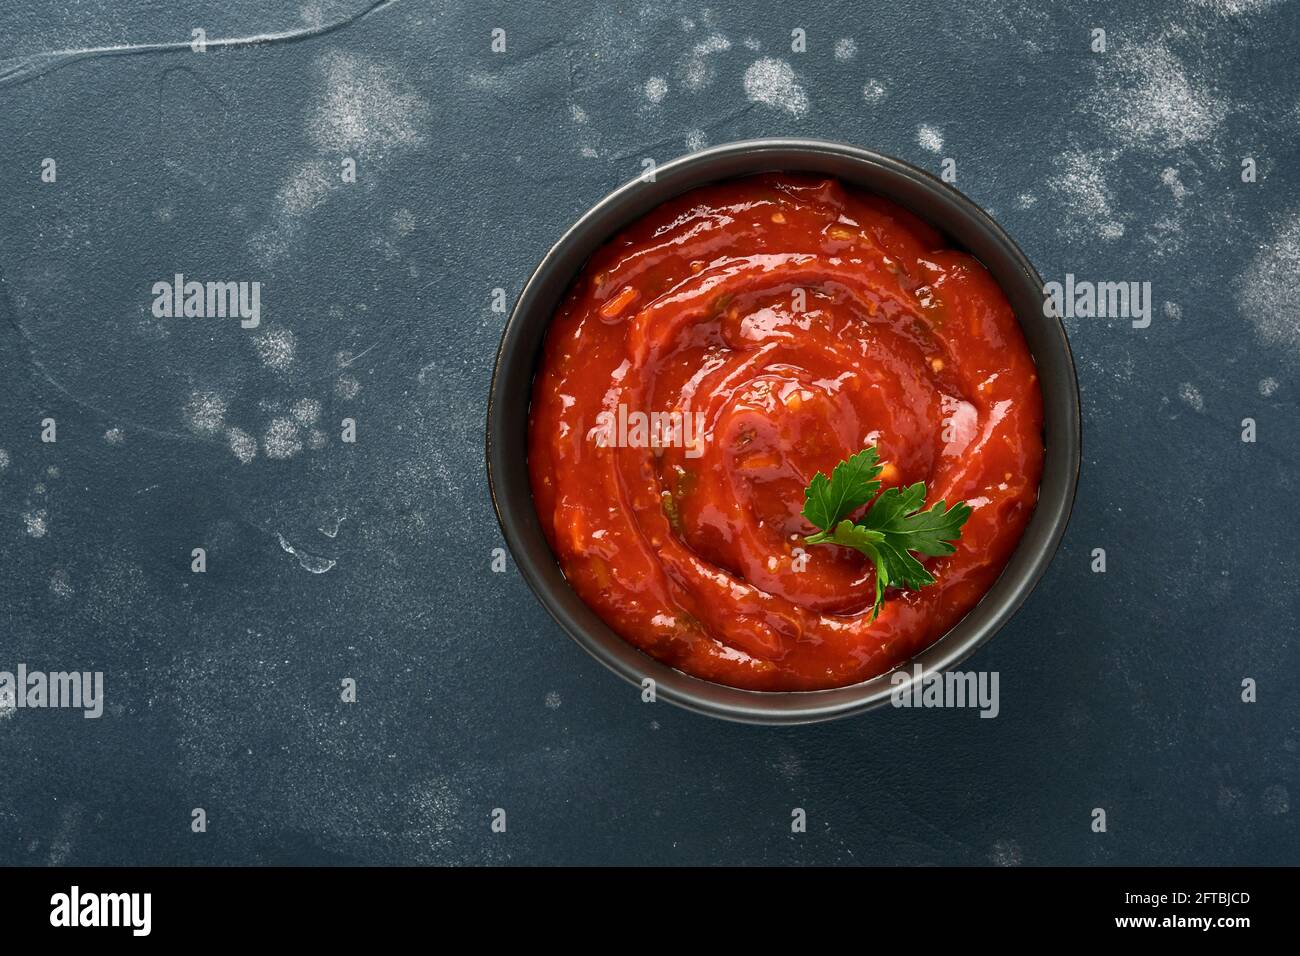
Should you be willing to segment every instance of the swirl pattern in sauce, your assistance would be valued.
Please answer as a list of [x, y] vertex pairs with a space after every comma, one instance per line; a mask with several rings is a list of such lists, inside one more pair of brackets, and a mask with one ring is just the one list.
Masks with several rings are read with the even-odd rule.
[[[947, 247], [940, 234], [900, 207], [828, 179], [797, 174], [767, 174], [699, 188], [657, 208], [598, 250], [576, 281], [549, 329], [530, 409], [529, 465], [535, 502], [543, 528], [571, 586], [614, 630], [645, 653], [702, 679], [759, 690], [810, 690], [847, 685], [884, 673], [935, 641], [977, 603], [1007, 563], [1034, 508], [1042, 466], [1041, 401], [1034, 363], [1003, 292], [975, 258]], [[871, 443], [887, 463], [884, 486], [925, 481], [929, 502], [965, 500], [975, 509], [952, 556], [922, 559], [939, 581], [917, 592], [890, 590], [879, 618], [871, 621], [875, 569], [862, 554], [834, 546], [799, 547], [811, 528], [800, 514], [807, 482]], [[690, 415], [668, 448], [612, 442], [601, 424], [636, 412]]]

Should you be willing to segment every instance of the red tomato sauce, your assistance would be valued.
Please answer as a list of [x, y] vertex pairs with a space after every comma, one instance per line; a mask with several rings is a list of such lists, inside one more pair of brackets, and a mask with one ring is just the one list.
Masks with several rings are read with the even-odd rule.
[[[1007, 563], [1035, 506], [1043, 459], [1041, 398], [1034, 364], [1005, 295], [977, 259], [948, 247], [938, 232], [895, 204], [819, 176], [768, 174], [702, 187], [659, 206], [599, 249], [576, 280], [549, 328], [530, 408], [529, 466], [536, 509], [565, 576], [584, 601], [622, 637], [651, 656], [698, 678], [756, 690], [809, 690], [853, 684], [888, 671], [937, 640], [977, 603]], [[875, 567], [858, 551], [830, 545], [801, 547], [802, 537], [815, 531], [801, 515], [805, 488], [816, 471], [826, 472], [870, 443], [887, 463], [883, 487], [925, 481], [927, 502], [966, 500], [974, 509], [951, 556], [921, 559], [938, 581], [918, 591], [890, 590], [878, 619], [871, 621]], [[663, 430], [659, 447], [645, 447], [644, 432], [609, 421], [634, 422], [635, 413], [686, 413], [701, 429]]]

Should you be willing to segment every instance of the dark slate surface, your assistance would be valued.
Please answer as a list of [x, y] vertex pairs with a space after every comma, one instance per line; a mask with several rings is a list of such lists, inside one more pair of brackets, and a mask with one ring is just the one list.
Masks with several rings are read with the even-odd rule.
[[[1266, 0], [1061, 4], [923, 1], [849, 11], [841, 4], [475, 4], [237, 2], [110, 5], [88, 0], [0, 14], [0, 669], [103, 669], [109, 706], [100, 721], [53, 709], [0, 714], [0, 863], [611, 863], [1161, 864], [1297, 862], [1297, 741], [1296, 370], [1300, 360], [1297, 5]], [[559, 633], [516, 574], [489, 570], [500, 537], [486, 494], [481, 452], [485, 394], [503, 317], [489, 307], [494, 287], [514, 295], [548, 244], [587, 206], [642, 167], [706, 144], [788, 133], [870, 145], [933, 169], [955, 158], [959, 187], [999, 218], [1048, 277], [1151, 281], [1156, 307], [1149, 329], [1095, 318], [1070, 321], [1085, 409], [1085, 467], [1075, 516], [1057, 559], [1024, 610], [969, 666], [1001, 673], [1001, 713], [885, 711], [818, 727], [773, 729], [728, 725], [640, 699]], [[153, 319], [150, 287], [173, 275], [263, 282], [261, 327], [246, 331], [231, 319]], [[187, 50], [193, 26], [214, 40], [281, 34], [267, 42]], [[189, 572], [194, 546], [208, 548], [207, 574]], [[507, 808], [508, 832], [489, 832], [491, 808]], [[339, 701], [341, 678], [358, 680], [359, 702]], [[807, 809], [808, 833], [790, 833], [791, 808]], [[338, 440], [343, 417], [359, 422], [355, 446]], [[358, 161], [358, 183], [339, 182], [342, 158]], [[1244, 677], [1258, 681], [1259, 703], [1240, 702]], [[1107, 549], [1107, 573], [1090, 572], [1092, 549]], [[38, 440], [45, 417], [57, 420], [57, 443]], [[208, 832], [190, 832], [194, 807], [207, 810]], [[1107, 30], [1107, 52], [1089, 50], [1093, 27]], [[490, 52], [492, 28], [506, 29], [507, 52]], [[1241, 182], [1242, 158], [1256, 159], [1258, 182]], [[807, 52], [790, 51], [792, 28], [807, 30]], [[57, 160], [57, 182], [40, 181], [43, 158]], [[1095, 807], [1107, 810], [1108, 833], [1091, 832]], [[1257, 421], [1258, 442], [1240, 441], [1245, 417]]]

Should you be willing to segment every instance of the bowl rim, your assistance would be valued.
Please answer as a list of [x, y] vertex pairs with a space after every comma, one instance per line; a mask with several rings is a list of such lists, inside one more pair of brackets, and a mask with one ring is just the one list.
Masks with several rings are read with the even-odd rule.
[[[921, 216], [951, 241], [955, 228], [988, 243], [1002, 267], [998, 270], [979, 257], [1011, 301], [1007, 280], [1016, 278], [1018, 302], [1045, 301], [1043, 281], [1021, 249], [990, 215], [954, 187], [909, 162], [865, 148], [818, 139], [766, 138], [731, 142], [675, 158], [609, 192], [567, 228], [535, 266], [509, 313], [495, 357], [487, 404], [485, 454], [489, 492], [505, 541], [525, 581], [549, 614], [572, 639], [613, 672], [641, 690], [647, 677], [655, 682], [654, 697], [711, 717], [756, 724], [800, 724], [840, 718], [884, 706], [896, 689], [891, 676], [920, 664], [926, 674], [950, 669], [972, 655], [1008, 622], [1036, 587], [1058, 549], [1073, 509], [1082, 458], [1081, 410], [1073, 354], [1062, 320], [1040, 308], [1033, 321], [1044, 324], [1038, 349], [1031, 348], [1044, 401], [1044, 470], [1035, 509], [1004, 569], [975, 607], [930, 645], [886, 673], [853, 685], [814, 691], [759, 691], [733, 687], [694, 677], [648, 656], [608, 627], [569, 587], [537, 519], [527, 468], [527, 413], [542, 343], [556, 306], [594, 251], [650, 209], [695, 187], [765, 171], [826, 171], [819, 166], [841, 162], [882, 177], [901, 190], [943, 209], [943, 217]], [[506, 433], [511, 412], [503, 393], [514, 385], [502, 365], [518, 365], [523, 335], [538, 332], [526, 365], [522, 461], [512, 461]], [[1052, 410], [1058, 434], [1048, 445], [1048, 388], [1041, 372], [1044, 357], [1055, 364]], [[909, 204], [874, 186], [856, 186], [909, 208]], [[1029, 342], [1027, 315], [1013, 303], [1014, 313]], [[1049, 464], [1053, 467], [1050, 500], [1044, 501]], [[738, 162], [749, 169], [710, 173]], [[518, 486], [520, 471], [526, 492], [521, 503]], [[545, 319], [529, 318], [544, 309]]]

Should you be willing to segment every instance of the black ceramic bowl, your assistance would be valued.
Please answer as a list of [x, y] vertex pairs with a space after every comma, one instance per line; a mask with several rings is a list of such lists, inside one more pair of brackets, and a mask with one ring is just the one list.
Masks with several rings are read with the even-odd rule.
[[1075, 368], [1061, 320], [1044, 316], [1043, 282], [1019, 248], [987, 214], [950, 186], [908, 163], [870, 151], [830, 142], [774, 139], [737, 142], [695, 153], [658, 167], [654, 181], [633, 181], [605, 197], [563, 234], [529, 278], [508, 321], [496, 358], [487, 415], [487, 468], [492, 499], [507, 542], [523, 576], [553, 618], [595, 658], [634, 685], [653, 677], [657, 697], [708, 715], [753, 723], [788, 724], [824, 720], [868, 710], [891, 699], [890, 674], [839, 689], [799, 692], [759, 692], [731, 687], [695, 678], [649, 657], [616, 634], [570, 588], [547, 542], [534, 508], [527, 463], [527, 432], [531, 385], [548, 325], [566, 291], [593, 252], [624, 227], [667, 199], [704, 184], [765, 171], [802, 171], [826, 174], [900, 204], [945, 233], [952, 244], [977, 256], [1001, 286], [1017, 316], [1038, 369], [1044, 407], [1045, 460], [1037, 507], [1009, 564], [977, 606], [941, 638], [906, 665], [909, 671], [917, 662], [927, 671], [954, 667], [988, 640], [1019, 608], [1050, 563], [1066, 527], [1073, 502], [1080, 463], [1080, 412]]

